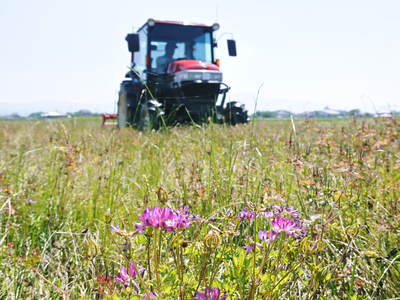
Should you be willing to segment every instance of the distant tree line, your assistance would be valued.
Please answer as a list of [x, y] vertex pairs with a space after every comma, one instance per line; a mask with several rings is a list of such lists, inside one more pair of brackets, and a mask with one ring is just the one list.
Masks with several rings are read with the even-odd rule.
[[[71, 117], [75, 117], [92, 116], [99, 116], [102, 114], [100, 113], [96, 113], [86, 109], [82, 109], [75, 112], [68, 112], [64, 114], [67, 115]], [[44, 117], [42, 116], [46, 114], [45, 112], [35, 112], [28, 115], [28, 118], [39, 118]]]
[[[323, 110], [317, 110], [299, 113], [293, 113], [289, 111], [285, 110], [263, 111], [257, 111], [252, 117], [259, 118], [289, 118], [292, 116], [298, 118], [335, 118], [358, 117], [379, 117], [400, 116], [400, 111], [380, 112], [375, 113], [363, 112], [359, 109], [354, 109], [346, 111], [344, 110], [332, 110], [327, 107]], [[25, 117], [18, 115], [20, 114], [15, 113], [5, 116], [0, 116], [0, 118], [7, 119], [37, 119], [46, 118], [46, 112], [38, 111], [40, 112], [34, 112]], [[62, 115], [65, 117], [96, 117], [101, 116], [101, 113], [93, 112], [89, 110], [83, 109], [75, 112], [69, 112]]]
[[[19, 119], [38, 119], [45, 118], [49, 115], [48, 114], [47, 112], [40, 111], [31, 113], [27, 116], [22, 116], [16, 113], [13, 113], [9, 115], [4, 116], [0, 116], [0, 118], [9, 119], [14, 119], [12, 120]], [[91, 110], [82, 109], [75, 112], [68, 112], [64, 114], [60, 114], [62, 118], [63, 117], [88, 117], [92, 116], [94, 117], [101, 116], [101, 113], [93, 112], [89, 111]]]
[[358, 117], [376, 117], [383, 116], [381, 117], [394, 116], [400, 116], [400, 111], [380, 112], [375, 113], [363, 112], [359, 109], [353, 109], [348, 111], [342, 110], [332, 110], [328, 108], [323, 109], [325, 110], [317, 110], [299, 113], [293, 113], [289, 111], [285, 110], [265, 111], [257, 111], [252, 117], [259, 118], [290, 118], [291, 116], [299, 118], [335, 118]]

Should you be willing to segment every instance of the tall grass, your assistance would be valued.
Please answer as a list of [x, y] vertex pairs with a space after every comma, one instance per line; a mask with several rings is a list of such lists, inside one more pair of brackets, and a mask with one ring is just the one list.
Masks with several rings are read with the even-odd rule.
[[[296, 133], [290, 120], [255, 121], [251, 126], [228, 126], [216, 125], [176, 128], [144, 133], [129, 129], [100, 128], [98, 120], [0, 122], [0, 298], [12, 299], [63, 298], [143, 297], [151, 292], [160, 299], [189, 299], [206, 287], [217, 287], [230, 299], [298, 299], [380, 299], [400, 297], [400, 219], [400, 141], [399, 119], [323, 120], [294, 120]], [[246, 222], [236, 216], [244, 209], [259, 212], [270, 209], [272, 205], [287, 205], [298, 209], [308, 231], [304, 238], [295, 239], [281, 235], [275, 242], [247, 254], [244, 247], [250, 243], [261, 243], [256, 233], [269, 227], [268, 222], [259, 218]], [[190, 227], [175, 233], [154, 230], [136, 234], [134, 225], [145, 208], [155, 206], [178, 208], [187, 205], [191, 212], [199, 216]], [[100, 280], [101, 276], [116, 276], [131, 260], [147, 270], [138, 280], [139, 292], [114, 281]], [[125, 236], [110, 232], [110, 225], [117, 225], [133, 235]]]

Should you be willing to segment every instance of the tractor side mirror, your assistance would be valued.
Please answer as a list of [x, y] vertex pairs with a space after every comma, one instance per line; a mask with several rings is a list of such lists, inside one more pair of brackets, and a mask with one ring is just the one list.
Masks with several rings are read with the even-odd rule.
[[128, 46], [129, 52], [138, 52], [140, 49], [139, 39], [139, 35], [137, 34], [128, 34], [125, 39], [128, 43]]
[[236, 44], [235, 40], [231, 39], [226, 41], [228, 42], [227, 43], [229, 56], [237, 56]]

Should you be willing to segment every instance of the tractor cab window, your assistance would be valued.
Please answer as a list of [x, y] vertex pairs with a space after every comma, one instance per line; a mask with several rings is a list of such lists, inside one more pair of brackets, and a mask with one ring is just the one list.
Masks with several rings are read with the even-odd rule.
[[146, 71], [145, 73], [146, 67], [146, 59], [147, 39], [147, 28], [145, 27], [138, 32], [139, 36], [140, 50], [139, 52], [135, 52], [134, 57], [134, 67], [138, 73], [139, 73], [142, 80], [146, 80]]
[[193, 59], [200, 60], [207, 62], [212, 62], [212, 54], [210, 50], [211, 42], [211, 34], [206, 34], [196, 37], [193, 41], [193, 46], [192, 51]]
[[192, 59], [199, 60], [205, 62], [212, 63], [213, 57], [212, 51], [213, 51], [211, 30], [206, 27], [186, 26], [167, 24], [158, 24], [153, 27], [150, 36], [150, 51], [151, 71], [160, 74], [165, 74], [167, 71], [168, 65], [175, 60]]

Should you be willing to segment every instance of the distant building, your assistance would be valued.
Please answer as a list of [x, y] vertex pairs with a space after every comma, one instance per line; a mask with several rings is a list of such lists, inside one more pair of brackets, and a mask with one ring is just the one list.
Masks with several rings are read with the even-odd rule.
[[71, 117], [69, 115], [57, 112], [49, 112], [45, 113], [43, 113], [39, 116], [42, 118], [51, 119], [63, 118], [66, 118]]
[[332, 109], [327, 106], [323, 109], [323, 113], [324, 113], [329, 116], [332, 117], [338, 117], [342, 116], [346, 114], [346, 112], [342, 110], [338, 110]]
[[379, 112], [375, 114], [375, 117], [392, 117], [397, 114], [396, 113], [396, 112]]

